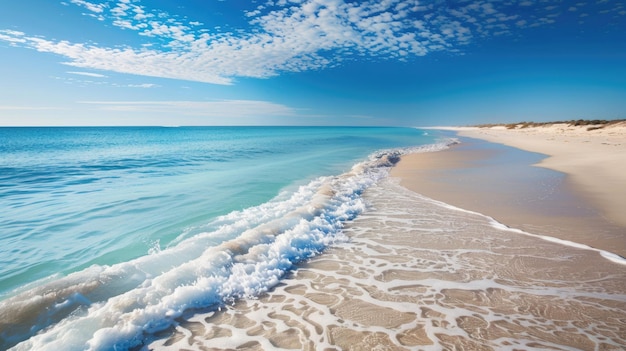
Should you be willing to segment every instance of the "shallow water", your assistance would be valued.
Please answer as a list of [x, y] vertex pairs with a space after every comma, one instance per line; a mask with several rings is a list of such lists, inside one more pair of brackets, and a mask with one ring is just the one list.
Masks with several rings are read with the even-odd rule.
[[574, 184], [569, 175], [536, 165], [547, 156], [527, 152], [507, 146], [469, 138], [459, 138], [460, 142], [446, 152], [408, 155], [390, 173], [403, 179], [401, 185], [419, 193], [459, 207], [488, 214], [500, 222], [522, 230], [585, 244], [626, 257], [626, 228], [610, 221], [586, 196], [584, 190]]
[[294, 264], [319, 253], [333, 243], [343, 240], [342, 225], [363, 211], [362, 191], [384, 176], [401, 151], [419, 147], [435, 150], [445, 147], [445, 143], [434, 144], [435, 138], [413, 128], [221, 128], [5, 128], [0, 130], [6, 143], [2, 144], [0, 197], [5, 207], [0, 216], [0, 295], [0, 349], [37, 350], [129, 349], [142, 344], [145, 337], [170, 327], [183, 313], [201, 308], [215, 308], [240, 298], [255, 297], [275, 285]]
[[164, 249], [205, 230], [206, 226], [213, 218], [267, 202], [283, 191], [290, 192], [318, 177], [336, 175], [344, 172], [376, 150], [433, 143], [435, 138], [410, 128], [309, 128], [287, 127], [211, 127], [165, 128], [136, 127], [132, 128], [0, 128], [0, 199], [3, 203], [0, 220], [0, 299], [22, 285], [57, 274], [68, 274], [96, 264], [115, 264], [145, 255], [151, 250]]
[[402, 153], [442, 150], [450, 142], [417, 130], [398, 128], [147, 128], [57, 129], [0, 130], [14, 138], [3, 147], [1, 199], [9, 206], [2, 214], [2, 277], [0, 281], [0, 347], [18, 350], [88, 350], [325, 349], [510, 349], [623, 349], [626, 302], [623, 259], [583, 246], [508, 229], [481, 215], [460, 210], [408, 191], [387, 178], [389, 169]]
[[351, 222], [344, 230], [349, 240], [304, 263], [287, 279], [257, 300], [242, 300], [222, 310], [195, 315], [182, 320], [172, 333], [152, 342], [148, 348], [157, 350], [288, 349], [321, 350], [416, 350], [547, 350], [623, 350], [626, 346], [626, 278], [623, 260], [613, 261], [607, 259], [597, 250], [573, 247], [507, 228], [482, 215], [461, 210], [408, 191], [387, 178], [364, 193], [369, 209]]

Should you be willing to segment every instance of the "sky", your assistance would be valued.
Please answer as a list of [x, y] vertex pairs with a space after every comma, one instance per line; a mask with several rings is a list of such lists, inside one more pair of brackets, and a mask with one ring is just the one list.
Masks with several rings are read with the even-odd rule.
[[98, 125], [275, 125], [430, 126], [584, 119], [626, 119], [626, 1], [604, 0], [567, 1], [563, 0], [448, 0], [409, 1], [387, 0], [267, 0], [251, 1], [217, 0], [62, 0], [0, 0], [0, 126]]

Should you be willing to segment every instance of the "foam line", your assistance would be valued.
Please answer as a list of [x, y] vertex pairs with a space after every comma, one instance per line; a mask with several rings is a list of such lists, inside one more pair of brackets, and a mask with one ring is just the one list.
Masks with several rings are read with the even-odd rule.
[[145, 335], [167, 329], [184, 313], [196, 309], [217, 308], [241, 298], [255, 297], [276, 285], [286, 272], [293, 269], [294, 264], [318, 254], [334, 243], [347, 241], [341, 230], [345, 222], [354, 218], [367, 207], [360, 195], [364, 190], [387, 176], [390, 167], [398, 161], [401, 155], [411, 152], [437, 151], [448, 147], [455, 140], [449, 139], [436, 144], [415, 148], [382, 151], [371, 155], [368, 160], [357, 164], [347, 173], [333, 177], [322, 177], [302, 186], [289, 197], [272, 200], [264, 204], [218, 218], [212, 226], [217, 229], [182, 240], [174, 247], [153, 251], [149, 255], [111, 266], [95, 266], [18, 294], [0, 303], [0, 347], [18, 350], [127, 350], [141, 345]]
[[597, 252], [605, 258], [615, 263], [626, 265], [626, 258], [620, 256], [614, 253], [592, 247], [585, 244], [575, 242], [544, 235], [535, 234], [524, 231], [520, 229], [510, 227], [497, 221], [493, 218], [487, 215], [458, 207], [418, 194], [421, 197], [433, 203], [446, 208], [484, 217], [488, 219], [492, 227], [503, 231], [507, 231], [534, 237], [542, 239], [551, 242], [579, 249], [588, 250]]

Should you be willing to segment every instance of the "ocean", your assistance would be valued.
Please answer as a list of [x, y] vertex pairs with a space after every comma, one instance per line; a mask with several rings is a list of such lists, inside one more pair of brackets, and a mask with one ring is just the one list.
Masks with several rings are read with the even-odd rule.
[[616, 350], [626, 348], [626, 305], [624, 260], [607, 252], [509, 228], [481, 214], [460, 209], [408, 191], [387, 173], [404, 153], [440, 151], [459, 141], [450, 133], [410, 128], [266, 127], [86, 128], [0, 128], [0, 342], [0, 349], [23, 350], [374, 350], [518, 350]]
[[[62, 325], [89, 313], [89, 309], [116, 299], [135, 299], [135, 294], [148, 294], [146, 285], [153, 285], [151, 300], [132, 307], [147, 309], [164, 302], [162, 311], [145, 313], [144, 320], [127, 322], [138, 327], [132, 338], [168, 326], [178, 314], [194, 308], [206, 308], [245, 296], [255, 296], [272, 287], [293, 264], [319, 253], [341, 237], [340, 230], [343, 222], [357, 215], [362, 209], [358, 193], [381, 176], [375, 168], [369, 169], [368, 159], [384, 149], [392, 153], [407, 148], [424, 146], [441, 147], [438, 140], [426, 132], [408, 128], [231, 127], [135, 128], [0, 128], [0, 199], [2, 203], [0, 218], [0, 297], [2, 310], [23, 302], [23, 308], [8, 311], [13, 315], [0, 323], [1, 349], [21, 342], [46, 329], [63, 329]], [[248, 272], [232, 272], [236, 250], [223, 257], [226, 245], [241, 245], [240, 250], [279, 244], [279, 234], [293, 230], [275, 254], [286, 257], [284, 262], [267, 262], [263, 254], [254, 260], [268, 265], [264, 269], [269, 281], [245, 282], [224, 292], [225, 280], [246, 276]], [[82, 349], [95, 333], [111, 326], [104, 323], [98, 326], [84, 327], [84, 334], [73, 343], [64, 343], [64, 349]], [[198, 297], [185, 297], [175, 290], [204, 283]], [[342, 179], [336, 177], [351, 171], [354, 165], [363, 162], [363, 169]], [[125, 342], [128, 335], [110, 343]], [[330, 194], [318, 195], [323, 187]], [[129, 307], [118, 311], [120, 318]]]

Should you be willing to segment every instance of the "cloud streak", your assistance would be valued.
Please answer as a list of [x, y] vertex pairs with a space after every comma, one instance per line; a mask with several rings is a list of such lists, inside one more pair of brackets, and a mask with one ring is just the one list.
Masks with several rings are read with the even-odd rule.
[[64, 108], [45, 106], [44, 107], [40, 106], [28, 106], [8, 105], [0, 105], [0, 111], [39, 111], [60, 110], [64, 110]]
[[[15, 46], [31, 48], [41, 52], [57, 54], [65, 58], [64, 64], [79, 68], [227, 85], [233, 84], [238, 77], [267, 78], [286, 72], [297, 72], [322, 69], [342, 64], [353, 57], [376, 59], [406, 60], [439, 51], [457, 52], [477, 38], [508, 34], [519, 28], [540, 26], [554, 23], [555, 19], [545, 12], [557, 13], [568, 9], [555, 0], [544, 0], [536, 5], [529, 1], [517, 2], [481, 0], [455, 2], [451, 5], [434, 1], [385, 0], [348, 2], [340, 0], [283, 0], [271, 1], [245, 13], [250, 27], [234, 32], [221, 32], [215, 28], [203, 28], [200, 22], [184, 20], [158, 10], [149, 9], [137, 0], [119, 0], [99, 3], [82, 0], [70, 0], [71, 4], [85, 10], [84, 14], [121, 30], [131, 31], [136, 34], [137, 43], [133, 45], [101, 46], [95, 43], [77, 43], [66, 40], [54, 40], [13, 30], [0, 30], [0, 40]], [[613, 7], [611, 11], [616, 14], [624, 9]], [[540, 7], [545, 13], [537, 14]]]
[[249, 100], [217, 100], [215, 101], [81, 101], [78, 103], [83, 104], [96, 106], [100, 109], [108, 111], [142, 112], [161, 113], [194, 116], [239, 118], [244, 117], [275, 116], [297, 116], [297, 111], [290, 107], [283, 105], [265, 101]]
[[66, 73], [75, 75], [79, 75], [91, 77], [100, 78], [107, 78], [107, 76], [102, 74], [87, 72], [71, 71], [66, 72]]

